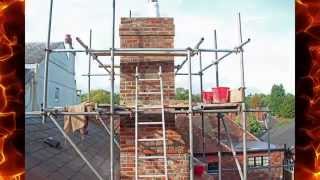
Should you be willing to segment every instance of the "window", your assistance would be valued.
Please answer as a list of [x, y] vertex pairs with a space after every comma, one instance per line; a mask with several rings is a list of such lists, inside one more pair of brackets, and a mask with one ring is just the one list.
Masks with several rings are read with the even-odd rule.
[[262, 166], [262, 157], [255, 157], [255, 166], [258, 167]]
[[80, 90], [76, 90], [77, 97], [78, 95], [80, 97], [82, 93], [82, 91]]
[[254, 167], [255, 165], [255, 158], [253, 157], [248, 157], [248, 166], [250, 167]]
[[219, 167], [218, 162], [211, 162], [213, 163], [208, 163], [208, 174], [217, 174], [219, 170]]
[[248, 166], [251, 167], [264, 167], [269, 166], [269, 157], [267, 156], [256, 156], [252, 157], [248, 157]]
[[59, 101], [60, 91], [59, 93], [60, 89], [57, 87], [56, 86], [54, 97], [56, 102], [60, 102]]
[[264, 156], [263, 159], [263, 164], [261, 165], [265, 166], [269, 166], [269, 157], [268, 156]]

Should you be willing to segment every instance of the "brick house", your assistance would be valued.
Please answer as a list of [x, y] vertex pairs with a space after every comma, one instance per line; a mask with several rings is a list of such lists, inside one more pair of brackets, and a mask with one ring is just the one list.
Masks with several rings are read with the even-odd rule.
[[[162, 65], [164, 86], [164, 97], [165, 105], [169, 105], [174, 100], [175, 92], [174, 56], [126, 56], [120, 58], [120, 104], [129, 107], [133, 107], [135, 100], [135, 75], [137, 66], [143, 78], [154, 78], [158, 76], [159, 66]], [[121, 18], [119, 31], [121, 48], [174, 48], [174, 43], [175, 28], [173, 18], [158, 18]], [[187, 115], [177, 115], [170, 113], [165, 113], [167, 146], [168, 168], [169, 179], [189, 179], [189, 148], [188, 119]], [[225, 142], [226, 135], [221, 127], [221, 141], [219, 146], [215, 137], [217, 137], [217, 120], [215, 114], [205, 116], [206, 128], [206, 138], [205, 161], [209, 167], [209, 174], [204, 177], [198, 177], [204, 179], [216, 178], [218, 174], [214, 173], [217, 166], [217, 152], [220, 150], [223, 156], [222, 163], [223, 169], [235, 169], [231, 171], [223, 171], [223, 179], [240, 179], [231, 153], [229, 145]], [[135, 174], [135, 147], [134, 140], [135, 134], [134, 117], [123, 115], [120, 118], [120, 179], [133, 179]], [[265, 167], [269, 161], [266, 160], [267, 154], [266, 144], [255, 137], [248, 132], [248, 153], [249, 165], [253, 166], [249, 173], [249, 179], [253, 178], [264, 179], [268, 172]], [[140, 174], [163, 174], [164, 169], [163, 164], [153, 160], [139, 160], [138, 170]], [[200, 159], [202, 156], [202, 141], [200, 116], [195, 114], [193, 123], [194, 129], [194, 155]], [[232, 140], [234, 143], [239, 154], [239, 161], [242, 162], [241, 155], [242, 129], [230, 120], [226, 120], [231, 133]], [[140, 155], [146, 156], [151, 155], [160, 155], [162, 152], [162, 142], [146, 142], [138, 147]], [[139, 138], [152, 138], [161, 136], [161, 125], [151, 125], [139, 128]], [[277, 166], [282, 164], [283, 153], [279, 147], [272, 145], [272, 155], [271, 164]], [[159, 91], [159, 84], [151, 82], [144, 82], [139, 91], [148, 91], [154, 92]], [[151, 121], [158, 122], [161, 118], [161, 113], [157, 114], [147, 114], [139, 115], [139, 121]], [[139, 104], [150, 105], [160, 100], [155, 96], [148, 95], [139, 98]], [[273, 172], [273, 177], [282, 177], [282, 169]], [[265, 169], [260, 170], [261, 166]]]
[[[207, 169], [206, 174], [196, 179], [218, 179], [218, 151], [222, 152], [221, 153], [222, 179], [240, 179], [235, 162], [232, 155], [230, 146], [227, 141], [227, 135], [222, 125], [220, 132], [220, 146], [217, 139], [218, 133], [218, 121], [215, 114], [205, 115], [204, 121], [205, 123], [205, 149], [203, 154], [203, 145], [201, 116], [194, 116], [193, 118], [194, 156], [203, 162]], [[268, 143], [261, 141], [253, 135], [247, 132], [247, 141], [248, 171], [248, 179], [268, 179], [268, 166], [270, 162], [272, 167], [271, 171], [273, 179], [281, 179], [283, 171], [282, 170], [282, 166], [284, 158], [284, 151], [283, 147], [271, 144], [271, 161], [268, 157]], [[242, 128], [239, 126], [232, 120], [225, 118], [225, 122], [236, 150], [239, 161], [242, 165]], [[189, 127], [184, 123], [188, 118], [184, 116], [178, 116], [176, 120], [177, 128], [183, 130]], [[188, 138], [187, 132], [184, 133], [184, 138]]]

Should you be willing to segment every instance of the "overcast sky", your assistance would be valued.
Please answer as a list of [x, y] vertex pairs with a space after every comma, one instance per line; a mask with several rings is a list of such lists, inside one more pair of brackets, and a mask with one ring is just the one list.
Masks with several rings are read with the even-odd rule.
[[[245, 47], [244, 57], [245, 65], [245, 82], [250, 92], [269, 93], [272, 85], [282, 83], [288, 92], [294, 93], [294, 1], [290, 0], [227, 0], [160, 0], [160, 16], [173, 17], [176, 29], [175, 42], [175, 48], [193, 47], [201, 37], [206, 38], [201, 48], [213, 48], [213, 29], [217, 30], [219, 48], [229, 49], [233, 48], [239, 44], [237, 20], [237, 13], [241, 11], [242, 21], [243, 40], [251, 38], [251, 42]], [[63, 41], [65, 34], [71, 34], [74, 39], [74, 48], [81, 48], [75, 41], [75, 37], [80, 37], [86, 44], [89, 40], [89, 28], [93, 29], [93, 49], [107, 49], [111, 47], [112, 29], [112, 0], [93, 0], [89, 1], [79, 0], [54, 0], [52, 31], [52, 41]], [[49, 0], [27, 0], [26, 5], [26, 42], [46, 41], [48, 20]], [[118, 32], [120, 17], [129, 16], [129, 11], [132, 10], [132, 15], [137, 17], [148, 16], [147, 0], [116, 0], [116, 47], [120, 46]], [[232, 55], [220, 63], [220, 85], [235, 88], [240, 87], [240, 56]], [[88, 72], [88, 57], [82, 54], [77, 54], [76, 65], [76, 78], [78, 88], [87, 92], [87, 77], [81, 76]], [[110, 80], [106, 77], [94, 77], [92, 81], [92, 88], [110, 89]], [[215, 69], [211, 68], [205, 72], [204, 81], [204, 88], [209, 89], [215, 85]], [[188, 87], [187, 77], [176, 77], [176, 87]], [[210, 64], [214, 57], [214, 53], [203, 55], [204, 65]], [[194, 92], [199, 93], [199, 77], [193, 77]], [[94, 63], [93, 72], [98, 73], [106, 73]], [[193, 71], [198, 72], [198, 62], [194, 60]], [[119, 91], [119, 78], [116, 78], [116, 91]], [[100, 58], [108, 65], [110, 58]], [[181, 72], [188, 72], [186, 65]], [[181, 62], [180, 57], [176, 63]], [[115, 62], [119, 63], [118, 57]]]

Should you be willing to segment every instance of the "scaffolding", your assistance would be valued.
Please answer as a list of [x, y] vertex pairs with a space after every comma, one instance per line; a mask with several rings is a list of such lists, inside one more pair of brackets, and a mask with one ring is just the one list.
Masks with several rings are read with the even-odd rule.
[[[45, 52], [44, 88], [43, 86], [43, 106], [41, 111], [27, 112], [26, 115], [33, 116], [42, 116], [42, 122], [45, 123], [48, 117], [54, 123], [66, 139], [94, 173], [98, 179], [103, 180], [102, 176], [95, 169], [60, 126], [56, 120], [56, 116], [71, 115], [77, 115], [96, 116], [108, 115], [110, 119], [109, 127], [100, 119], [103, 126], [110, 136], [110, 180], [114, 179], [114, 170], [113, 166], [114, 156], [114, 145], [120, 148], [119, 143], [115, 140], [114, 131], [114, 115], [126, 115], [133, 114], [138, 110], [132, 109], [122, 111], [115, 110], [114, 93], [115, 74], [115, 68], [120, 67], [115, 65], [115, 56], [174, 56], [186, 57], [181, 64], [175, 66], [175, 76], [182, 75], [188, 76], [188, 90], [189, 94], [188, 101], [188, 105], [179, 107], [171, 106], [167, 107], [166, 112], [177, 114], [188, 114], [189, 124], [189, 169], [190, 179], [194, 180], [193, 163], [194, 159], [193, 148], [193, 131], [192, 127], [193, 115], [195, 113], [201, 114], [202, 124], [202, 134], [204, 139], [204, 114], [209, 113], [218, 113], [218, 131], [220, 132], [220, 122], [221, 120], [228, 136], [228, 141], [231, 147], [233, 156], [235, 159], [240, 178], [243, 180], [247, 180], [248, 165], [247, 164], [247, 142], [246, 135], [247, 129], [246, 112], [259, 112], [253, 110], [247, 109], [244, 101], [245, 97], [244, 57], [243, 52], [243, 47], [250, 42], [250, 39], [244, 40], [242, 36], [241, 17], [239, 12], [237, 17], [238, 21], [238, 30], [239, 40], [238, 45], [230, 49], [218, 49], [217, 40], [217, 33], [214, 29], [214, 49], [204, 49], [199, 46], [205, 41], [203, 37], [193, 48], [189, 47], [185, 48], [115, 48], [115, 0], [111, 1], [113, 10], [112, 17], [112, 43], [110, 49], [92, 49], [92, 30], [90, 30], [90, 36], [89, 47], [79, 38], [76, 39], [83, 49], [51, 49], [50, 45], [53, 3], [53, 0], [50, 1], [47, 40]], [[51, 53], [86, 53], [89, 57], [88, 74], [82, 75], [88, 77], [88, 99], [90, 102], [91, 82], [91, 76], [110, 76], [111, 89], [110, 110], [106, 112], [97, 111], [93, 112], [84, 112], [78, 113], [66, 112], [52, 107], [48, 107], [47, 103], [48, 81], [48, 66], [49, 58]], [[236, 54], [240, 55], [240, 77], [242, 93], [242, 102], [238, 103], [232, 103], [209, 105], [194, 106], [192, 99], [192, 76], [199, 76], [200, 80], [200, 86], [201, 94], [203, 91], [203, 80], [204, 72], [213, 66], [215, 67], [216, 82], [216, 86], [219, 87], [219, 62], [232, 54]], [[236, 155], [236, 151], [233, 144], [222, 114], [234, 112], [241, 114], [243, 134], [242, 133], [243, 155], [243, 163], [242, 167]], [[99, 66], [105, 69], [108, 74], [92, 74], [91, 69], [91, 60], [98, 62]], [[205, 67], [202, 64], [202, 53], [215, 53], [214, 61]], [[192, 68], [191, 63], [194, 56], [199, 56], [199, 71], [195, 73]], [[106, 56], [110, 57], [111, 65], [104, 65], [98, 58], [102, 56]], [[188, 73], [178, 73], [187, 62]], [[221, 155], [219, 151], [219, 179], [221, 179]], [[270, 159], [270, 143], [268, 143], [269, 154]], [[224, 53], [220, 58], [218, 53]], [[220, 140], [220, 133], [218, 133], [218, 140]], [[205, 145], [203, 142], [203, 149]]]

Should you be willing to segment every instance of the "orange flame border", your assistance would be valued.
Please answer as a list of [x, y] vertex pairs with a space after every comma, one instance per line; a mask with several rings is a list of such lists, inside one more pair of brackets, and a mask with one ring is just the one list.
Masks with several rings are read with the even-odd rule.
[[0, 0], [0, 180], [17, 180], [24, 179], [24, 101], [24, 90], [23, 86], [24, 62], [24, 1], [22, 0]]
[[297, 95], [296, 104], [296, 152], [295, 179], [320, 180], [320, 1], [316, 0], [296, 0], [296, 97]]

